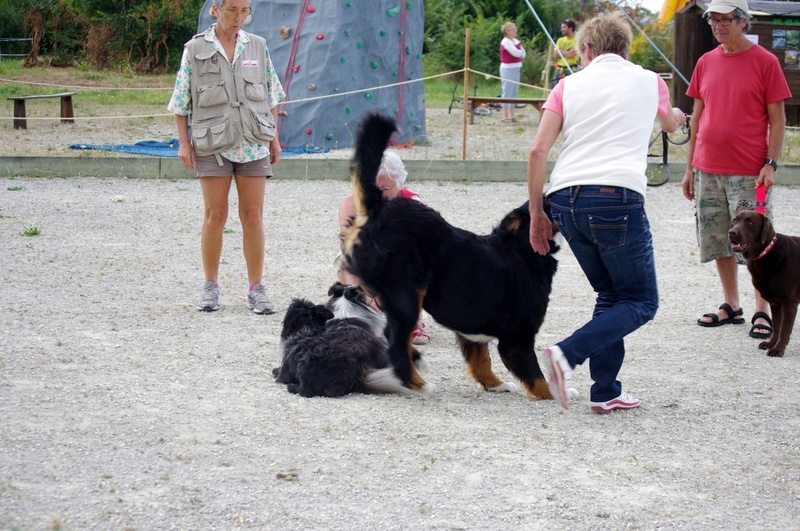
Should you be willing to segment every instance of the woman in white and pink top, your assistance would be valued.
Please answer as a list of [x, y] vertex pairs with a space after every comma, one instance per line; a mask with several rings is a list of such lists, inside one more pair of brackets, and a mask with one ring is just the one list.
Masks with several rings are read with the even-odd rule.
[[[526, 53], [520, 42], [516, 37], [517, 33], [517, 26], [512, 22], [505, 22], [501, 28], [504, 35], [500, 45], [500, 53], [501, 65], [499, 70], [502, 86], [502, 98], [516, 98], [518, 94], [520, 75], [522, 62], [526, 55]], [[515, 103], [502, 103], [503, 123], [512, 123], [517, 121], [514, 116]]]

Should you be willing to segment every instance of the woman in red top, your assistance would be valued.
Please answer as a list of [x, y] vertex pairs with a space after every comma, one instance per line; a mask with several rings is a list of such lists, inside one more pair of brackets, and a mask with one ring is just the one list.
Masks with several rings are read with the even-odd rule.
[[[517, 26], [512, 22], [505, 22], [501, 28], [504, 35], [500, 45], [500, 57], [501, 63], [500, 70], [500, 74], [502, 86], [502, 97], [507, 98], [515, 98], [518, 94], [520, 75], [522, 62], [525, 57], [526, 53], [520, 42], [516, 37], [517, 33]], [[517, 121], [514, 116], [515, 103], [503, 103], [503, 122], [508, 123], [512, 123]]]

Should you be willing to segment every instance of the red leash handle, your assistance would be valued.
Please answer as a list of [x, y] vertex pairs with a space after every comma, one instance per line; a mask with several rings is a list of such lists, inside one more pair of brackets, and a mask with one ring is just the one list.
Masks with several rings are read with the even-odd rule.
[[756, 200], [755, 211], [765, 215], [766, 199], [766, 188], [764, 184], [757, 186], [756, 191]]

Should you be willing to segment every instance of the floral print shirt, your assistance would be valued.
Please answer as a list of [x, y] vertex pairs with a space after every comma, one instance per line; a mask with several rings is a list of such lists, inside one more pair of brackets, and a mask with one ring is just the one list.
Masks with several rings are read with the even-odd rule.
[[[171, 112], [183, 116], [190, 116], [192, 112], [191, 89], [192, 65], [192, 59], [184, 48], [180, 67], [176, 78], [175, 87], [167, 109]], [[269, 157], [269, 146], [253, 143], [243, 139], [240, 145], [230, 150], [221, 152], [220, 155], [233, 162], [244, 163]], [[267, 48], [265, 64], [267, 75], [267, 86], [270, 109], [276, 107], [281, 100], [285, 98], [285, 94], [270, 57], [269, 51]], [[216, 24], [212, 24], [204, 33], [204, 37], [223, 57], [227, 57], [215, 31]], [[244, 32], [240, 31], [237, 35], [236, 45], [234, 53], [234, 63], [242, 53], [246, 44], [250, 42], [249, 36]]]

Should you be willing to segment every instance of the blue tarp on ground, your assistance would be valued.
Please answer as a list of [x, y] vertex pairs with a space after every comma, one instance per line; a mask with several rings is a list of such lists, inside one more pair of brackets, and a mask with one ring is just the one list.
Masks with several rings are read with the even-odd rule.
[[[178, 139], [172, 139], [168, 141], [143, 141], [132, 144], [74, 144], [69, 146], [69, 149], [84, 150], [101, 150], [164, 157], [178, 157]], [[313, 146], [305, 146], [303, 147], [287, 147], [282, 150], [282, 156], [289, 156], [310, 153], [326, 153], [331, 150], [328, 148], [320, 148]]]

